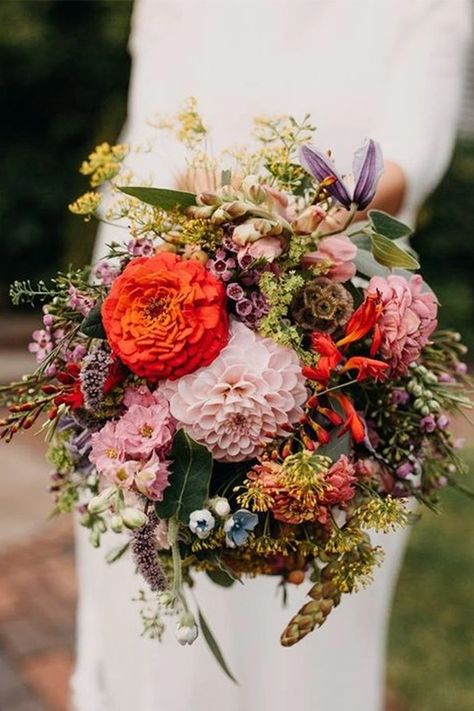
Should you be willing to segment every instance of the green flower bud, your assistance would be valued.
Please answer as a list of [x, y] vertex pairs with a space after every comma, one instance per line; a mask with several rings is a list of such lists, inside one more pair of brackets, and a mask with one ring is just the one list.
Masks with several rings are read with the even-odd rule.
[[116, 533], [120, 533], [123, 531], [124, 527], [123, 521], [121, 515], [119, 514], [114, 514], [110, 519], [109, 524], [112, 531]]
[[115, 492], [115, 487], [108, 487], [99, 494], [91, 499], [88, 505], [88, 509], [89, 513], [94, 514], [101, 513], [109, 509], [110, 503], [113, 496]]
[[148, 518], [146, 514], [138, 509], [131, 507], [125, 507], [121, 512], [122, 521], [126, 527], [133, 530], [134, 529], [140, 528], [148, 522]]

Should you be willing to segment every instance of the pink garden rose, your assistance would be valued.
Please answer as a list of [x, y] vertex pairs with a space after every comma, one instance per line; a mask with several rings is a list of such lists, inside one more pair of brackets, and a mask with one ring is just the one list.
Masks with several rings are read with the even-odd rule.
[[353, 260], [357, 253], [357, 249], [353, 242], [345, 235], [336, 235], [323, 238], [320, 242], [316, 251], [309, 253], [305, 255], [303, 261], [306, 266], [328, 263], [331, 265], [327, 276], [337, 282], [342, 283], [354, 277], [356, 270]]
[[355, 468], [346, 455], [341, 455], [337, 461], [330, 467], [325, 482], [331, 486], [324, 494], [324, 504], [329, 505], [344, 504], [353, 498], [355, 494], [355, 490], [354, 486], [356, 482]]
[[281, 255], [283, 251], [282, 241], [277, 237], [262, 237], [262, 238], [240, 249], [238, 253], [239, 260], [248, 253], [253, 259], [261, 259], [263, 258], [270, 262]]
[[380, 352], [383, 357], [390, 365], [392, 377], [407, 374], [409, 364], [415, 361], [419, 358], [422, 348], [428, 344], [430, 337], [437, 325], [437, 313], [438, 305], [434, 294], [422, 290], [424, 282], [420, 275], [413, 275], [409, 281], [405, 277], [397, 275], [391, 275], [386, 278], [375, 276], [370, 280], [367, 291], [371, 293], [379, 293], [384, 307], [379, 323], [382, 338]]

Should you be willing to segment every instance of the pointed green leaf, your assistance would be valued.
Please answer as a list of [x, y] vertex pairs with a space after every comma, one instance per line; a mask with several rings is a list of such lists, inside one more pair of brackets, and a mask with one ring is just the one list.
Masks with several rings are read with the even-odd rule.
[[351, 438], [349, 432], [345, 432], [342, 436], [339, 436], [339, 432], [337, 431], [332, 434], [331, 440], [326, 444], [317, 449], [317, 454], [328, 457], [335, 463], [343, 454], [347, 455], [350, 454], [351, 448]]
[[226, 675], [236, 684], [239, 684], [231, 672], [224, 658], [219, 646], [208, 625], [200, 609], [198, 607], [198, 617], [201, 630], [210, 650]]
[[420, 266], [418, 262], [413, 256], [387, 237], [375, 233], [371, 235], [372, 247], [372, 252], [375, 259], [378, 263], [390, 268], [400, 267], [410, 270], [417, 270]]
[[223, 186], [230, 185], [231, 183], [232, 176], [232, 172], [230, 169], [226, 169], [221, 171], [221, 185]]
[[208, 577], [217, 585], [227, 588], [232, 586], [236, 581], [227, 573], [221, 569], [208, 570], [207, 573]]
[[194, 511], [202, 508], [209, 496], [209, 484], [212, 471], [212, 456], [207, 448], [193, 440], [182, 428], [175, 436], [170, 456], [171, 462], [170, 469], [169, 486], [165, 489], [163, 501], [157, 503], [155, 507], [158, 517], [165, 519], [176, 517], [183, 523], [188, 524], [190, 514]]
[[124, 187], [119, 189], [124, 193], [140, 200], [155, 207], [159, 207], [166, 211], [177, 207], [184, 209], [196, 204], [196, 198], [195, 194], [184, 191], [149, 187]]
[[80, 332], [85, 335], [91, 338], [102, 339], [106, 339], [106, 334], [103, 326], [101, 312], [101, 308], [102, 304], [98, 303], [91, 310], [80, 326]]
[[382, 211], [376, 210], [369, 210], [368, 217], [375, 232], [384, 236], [392, 240], [400, 239], [408, 236], [413, 233], [413, 229], [407, 225], [401, 222], [392, 216]]

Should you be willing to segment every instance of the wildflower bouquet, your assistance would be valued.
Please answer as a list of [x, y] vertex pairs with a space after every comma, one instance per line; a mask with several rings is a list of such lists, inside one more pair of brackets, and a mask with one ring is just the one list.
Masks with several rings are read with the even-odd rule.
[[104, 217], [100, 202], [110, 200], [106, 218], [127, 226], [129, 242], [110, 244], [108, 257], [92, 267], [60, 274], [49, 284], [14, 283], [13, 301], [43, 301], [43, 328], [34, 332], [31, 348], [39, 360], [37, 371], [0, 391], [9, 412], [1, 427], [6, 440], [44, 415], [53, 472], [51, 486], [57, 512], [77, 509], [95, 547], [106, 530], [130, 534], [111, 558], [129, 549], [145, 582], [142, 600], [157, 599], [156, 614], [143, 616], [147, 632], [159, 638], [164, 630], [160, 611], [176, 613], [176, 636], [182, 644], [194, 642], [200, 626], [214, 651], [217, 646], [201, 613], [196, 621], [187, 603], [186, 590], [197, 571], [204, 571], [216, 583], [227, 587], [243, 576], [272, 575], [284, 587], [309, 581], [309, 599], [282, 633], [281, 644], [291, 646], [321, 624], [344, 595], [370, 582], [372, 571], [381, 561], [382, 551], [371, 544], [370, 531], [390, 531], [410, 521], [410, 498], [435, 507], [441, 486], [457, 483], [462, 468], [449, 427], [449, 415], [467, 408], [465, 351], [458, 334], [436, 330], [438, 304], [406, 242], [410, 229], [389, 215], [373, 210], [360, 219], [373, 197], [383, 168], [380, 147], [370, 139], [355, 154], [352, 178], [341, 176], [330, 158], [310, 144], [313, 129], [307, 116], [301, 123], [291, 118], [261, 119], [256, 123], [257, 150], [228, 152], [233, 168], [222, 172], [201, 149], [206, 130], [193, 106], [178, 118], [178, 131], [191, 150], [189, 173], [207, 178], [209, 188], [198, 193], [136, 186], [126, 164], [127, 146], [100, 145], [83, 165], [93, 189], [70, 206], [74, 213]]

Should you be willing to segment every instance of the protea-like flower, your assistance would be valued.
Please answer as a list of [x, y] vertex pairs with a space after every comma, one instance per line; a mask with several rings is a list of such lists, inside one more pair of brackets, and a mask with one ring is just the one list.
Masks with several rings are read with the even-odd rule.
[[355, 205], [360, 209], [367, 207], [374, 197], [378, 182], [384, 169], [381, 149], [378, 143], [368, 138], [354, 154], [352, 172], [354, 188], [352, 188], [349, 181], [345, 181], [336, 169], [334, 163], [327, 156], [312, 145], [303, 145], [300, 152], [301, 163], [305, 168], [319, 183], [323, 183], [327, 192], [339, 203], [348, 209]]

